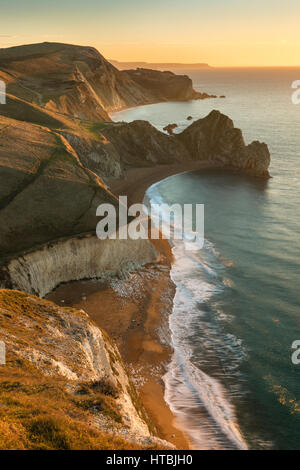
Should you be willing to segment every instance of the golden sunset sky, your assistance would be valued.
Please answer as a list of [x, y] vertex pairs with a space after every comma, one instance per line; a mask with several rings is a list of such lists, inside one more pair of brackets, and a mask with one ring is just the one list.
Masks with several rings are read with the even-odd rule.
[[47, 41], [62, 42], [94, 46], [107, 58], [123, 61], [175, 62], [206, 62], [214, 66], [300, 66], [300, 0], [114, 0], [0, 0], [0, 47], [9, 47], [15, 45]]

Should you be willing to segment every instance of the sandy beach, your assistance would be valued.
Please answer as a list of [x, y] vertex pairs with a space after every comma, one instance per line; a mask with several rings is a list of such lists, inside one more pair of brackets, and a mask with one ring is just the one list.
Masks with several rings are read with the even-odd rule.
[[[175, 291], [175, 287], [170, 277], [170, 270], [172, 262], [172, 252], [168, 240], [151, 240], [160, 254], [159, 263], [130, 274], [129, 278], [125, 280], [115, 279], [110, 282], [103, 282], [99, 280], [78, 281], [62, 285], [46, 297], [61, 305], [72, 306], [84, 309], [99, 327], [103, 328], [115, 340], [126, 363], [146, 409], [159, 436], [171, 442], [179, 449], [191, 449], [192, 447], [186, 435], [177, 427], [175, 418], [164, 399], [164, 388], [163, 377], [172, 352], [170, 345], [170, 334], [168, 324], [168, 318], [172, 311], [173, 299]], [[125, 177], [119, 180], [112, 180], [109, 185], [113, 193], [117, 195], [127, 195], [129, 204], [142, 203], [147, 188], [152, 184], [171, 175], [185, 171], [209, 168], [213, 167], [210, 162], [197, 162], [186, 165], [159, 166], [154, 168], [145, 168], [131, 169], [126, 172]]]
[[110, 180], [108, 184], [111, 191], [118, 196], [123, 195], [127, 195], [129, 204], [142, 203], [146, 192], [149, 187], [156, 182], [160, 181], [169, 176], [188, 171], [194, 171], [204, 169], [217, 168], [217, 164], [209, 161], [191, 161], [174, 165], [160, 165], [153, 167], [133, 168], [126, 170], [123, 178]]

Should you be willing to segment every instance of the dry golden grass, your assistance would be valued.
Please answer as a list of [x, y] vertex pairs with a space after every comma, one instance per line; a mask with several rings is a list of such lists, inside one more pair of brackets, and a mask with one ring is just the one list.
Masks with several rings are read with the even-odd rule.
[[[35, 346], [40, 333], [41, 321], [50, 315], [55, 316], [57, 307], [52, 302], [39, 300], [33, 296], [22, 292], [6, 290], [0, 290], [0, 340], [6, 334], [13, 340], [15, 348], [7, 347], [6, 365], [0, 365], [0, 449], [65, 450], [88, 449], [86, 450], [126, 449], [131, 450], [144, 448], [136, 444], [132, 443], [112, 434], [114, 430], [122, 425], [123, 421], [117, 401], [120, 391], [117, 385], [107, 379], [80, 383], [69, 381], [65, 377], [57, 375], [44, 375], [42, 371], [18, 354], [19, 348]], [[108, 420], [110, 433], [97, 427], [95, 415], [101, 415]], [[19, 320], [30, 319], [38, 328], [29, 328]], [[72, 316], [80, 313], [72, 309]]]
[[65, 450], [72, 449], [139, 449], [140, 447], [101, 431], [97, 429], [93, 422], [93, 412], [97, 409], [116, 421], [121, 420], [112, 397], [99, 391], [88, 384], [83, 393], [76, 394], [68, 392], [64, 380], [45, 376], [37, 370], [28, 362], [8, 354], [8, 360], [6, 366], [1, 366], [0, 371], [0, 449], [46, 449], [50, 450], [61, 449]]

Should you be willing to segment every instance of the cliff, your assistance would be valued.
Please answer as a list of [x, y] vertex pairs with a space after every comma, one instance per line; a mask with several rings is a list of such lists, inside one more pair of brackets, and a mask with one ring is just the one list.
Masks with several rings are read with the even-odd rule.
[[6, 365], [0, 367], [0, 449], [7, 449], [63, 450], [74, 449], [171, 449], [171, 445], [153, 436], [151, 431], [153, 427], [135, 391], [116, 346], [109, 337], [92, 322], [84, 311], [70, 308], [62, 308], [50, 302], [19, 291], [0, 290], [0, 318], [1, 340], [5, 341], [7, 353]]
[[44, 297], [61, 283], [88, 278], [100, 278], [104, 280], [114, 276], [123, 277], [129, 272], [149, 263], [153, 263], [158, 259], [158, 254], [153, 245], [147, 240], [118, 240], [99, 240], [94, 233], [58, 240], [54, 243], [44, 244], [41, 248], [36, 247], [32, 250], [10, 259], [0, 270], [0, 287], [8, 287], [18, 289]]
[[[94, 121], [110, 121], [108, 113], [118, 109], [170, 100], [193, 99], [198, 95], [193, 89], [191, 80], [185, 76], [180, 76], [170, 73], [144, 71], [143, 76], [138, 78], [135, 73], [120, 71], [111, 64], [94, 48], [56, 43], [46, 43], [14, 47], [6, 49], [0, 49], [0, 77], [7, 85], [8, 93], [38, 105], [43, 108], [81, 119], [88, 119]], [[151, 76], [155, 73], [155, 79]]]

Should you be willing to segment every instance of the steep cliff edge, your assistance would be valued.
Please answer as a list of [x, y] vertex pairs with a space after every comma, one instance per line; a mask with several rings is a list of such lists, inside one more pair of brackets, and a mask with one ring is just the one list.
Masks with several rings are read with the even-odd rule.
[[111, 64], [94, 48], [65, 44], [45, 43], [14, 47], [6, 49], [0, 49], [0, 76], [7, 85], [7, 91], [11, 94], [50, 110], [81, 119], [87, 119], [95, 121], [110, 121], [108, 113], [118, 109], [170, 100], [187, 100], [201, 97], [193, 89], [191, 80], [186, 76], [176, 75], [170, 72], [162, 72], [147, 70], [138, 78], [135, 71], [120, 71]]
[[123, 277], [129, 272], [149, 263], [157, 262], [158, 254], [153, 245], [147, 240], [118, 240], [100, 240], [93, 234], [81, 235], [83, 236], [71, 237], [50, 243], [12, 258], [4, 266], [0, 267], [0, 287], [8, 287], [18, 289], [44, 297], [61, 283], [88, 278], [100, 278], [104, 280], [114, 276]]
[[6, 345], [6, 365], [0, 367], [0, 449], [118, 449], [173, 448], [170, 444], [153, 436], [152, 425], [129, 378], [117, 348], [107, 335], [94, 324], [83, 310], [59, 307], [51, 302], [17, 291], [0, 290], [0, 323], [1, 339]]

